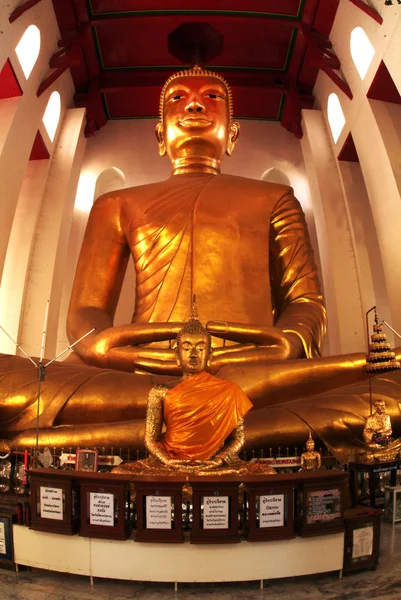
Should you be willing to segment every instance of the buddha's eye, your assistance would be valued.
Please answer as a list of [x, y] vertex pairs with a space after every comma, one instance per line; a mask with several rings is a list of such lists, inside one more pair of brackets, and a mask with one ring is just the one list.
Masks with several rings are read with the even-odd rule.
[[175, 94], [175, 95], [170, 97], [168, 101], [172, 101], [174, 102], [179, 100], [183, 98], [184, 97], [183, 94]]
[[205, 97], [213, 99], [220, 99], [224, 100], [226, 99], [222, 96], [218, 94], [214, 93], [207, 93], [209, 94], [205, 94]]

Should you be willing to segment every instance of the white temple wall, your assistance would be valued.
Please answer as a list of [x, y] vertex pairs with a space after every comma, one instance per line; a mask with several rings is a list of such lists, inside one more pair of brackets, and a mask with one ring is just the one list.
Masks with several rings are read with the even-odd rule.
[[[37, 90], [40, 84], [49, 73], [49, 59], [58, 50], [57, 43], [60, 37], [51, 0], [43, 0], [10, 24], [8, 18], [19, 2], [11, 2], [1, 8], [0, 19], [2, 32], [0, 50], [1, 68], [8, 57], [11, 63], [22, 90], [22, 97], [0, 100], [0, 183], [2, 202], [2, 218], [0, 222], [0, 274], [2, 273], [0, 293], [0, 323], [12, 337], [22, 344], [26, 351], [39, 354], [45, 307], [38, 297], [32, 302], [31, 283], [32, 273], [40, 272], [42, 277], [48, 278], [54, 269], [50, 253], [38, 266], [33, 260], [39, 246], [58, 226], [50, 222], [46, 230], [38, 229], [43, 211], [43, 203], [51, 188], [50, 180], [58, 160], [51, 160], [59, 142], [59, 133], [65, 126], [67, 108], [72, 106], [73, 88], [71, 76], [68, 70], [42, 94], [37, 98]], [[28, 26], [34, 24], [40, 29], [41, 43], [39, 56], [27, 80], [14, 50]], [[58, 91], [61, 98], [61, 110], [59, 123], [54, 140], [50, 140], [42, 120], [49, 98], [53, 91]], [[50, 156], [46, 160], [30, 161], [29, 158], [37, 131], [41, 134]], [[15, 353], [15, 345], [2, 333], [0, 339], [0, 348], [2, 352]], [[30, 344], [27, 338], [34, 334], [40, 322], [37, 344]], [[51, 202], [56, 203], [60, 201], [57, 185]], [[49, 298], [52, 289], [47, 289], [46, 293]], [[48, 341], [52, 337], [49, 330]], [[76, 197], [74, 188], [72, 198]]]
[[[400, 81], [400, 62], [391, 58], [397, 53], [398, 37], [401, 33], [401, 12], [393, 7], [379, 6], [384, 21], [381, 26], [347, 0], [342, 0], [330, 37], [337, 55], [341, 62], [343, 74], [351, 89], [353, 96], [351, 101], [323, 72], [319, 74], [314, 91], [317, 106], [323, 113], [333, 153], [336, 158], [351, 132], [359, 158], [358, 168], [336, 160], [345, 197], [353, 243], [363, 313], [376, 303], [381, 317], [391, 322], [396, 329], [401, 328], [401, 314], [399, 310], [401, 299], [401, 262], [393, 246], [401, 234], [400, 167], [401, 152], [399, 122], [400, 106], [368, 99], [366, 96], [380, 63], [384, 61], [396, 83]], [[362, 27], [376, 50], [366, 76], [362, 80], [351, 57], [350, 46], [351, 31], [358, 26]], [[337, 93], [345, 116], [346, 122], [337, 142], [333, 141], [327, 118], [327, 100], [330, 93]], [[338, 224], [340, 236], [342, 227]]]

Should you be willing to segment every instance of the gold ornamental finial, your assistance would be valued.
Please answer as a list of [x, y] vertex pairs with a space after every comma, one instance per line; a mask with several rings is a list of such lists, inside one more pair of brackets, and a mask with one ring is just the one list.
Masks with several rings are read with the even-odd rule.
[[400, 363], [396, 360], [396, 356], [389, 343], [386, 335], [383, 331], [383, 325], [379, 321], [378, 315], [376, 307], [373, 307], [374, 313], [373, 333], [371, 336], [371, 343], [368, 344], [368, 352], [364, 369], [369, 374], [374, 374], [394, 371], [400, 369]]
[[163, 122], [163, 117], [165, 93], [170, 83], [176, 79], [183, 77], [212, 77], [221, 81], [224, 85], [227, 91], [227, 99], [230, 122], [233, 117], [233, 98], [230, 86], [226, 80], [219, 74], [213, 71], [204, 68], [196, 64], [194, 66], [188, 69], [184, 69], [177, 72], [170, 76], [165, 83], [162, 88], [160, 97], [159, 110], [160, 121]]

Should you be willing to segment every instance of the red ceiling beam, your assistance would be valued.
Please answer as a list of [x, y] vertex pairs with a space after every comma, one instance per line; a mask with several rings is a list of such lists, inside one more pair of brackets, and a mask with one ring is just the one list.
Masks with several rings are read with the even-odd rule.
[[9, 22], [11, 23], [18, 19], [18, 18], [28, 10], [33, 7], [40, 2], [42, 1], [40, 0], [27, 0], [26, 2], [16, 8], [12, 13], [9, 18]]
[[335, 71], [340, 69], [341, 64], [338, 58], [332, 50], [332, 45], [329, 39], [323, 36], [317, 32], [307, 27], [303, 26], [299, 28], [306, 41], [308, 48], [310, 51], [307, 55], [307, 59], [309, 66], [318, 68], [326, 73], [335, 84], [351, 99], [353, 98], [352, 92], [348, 85]]
[[81, 50], [90, 32], [90, 23], [83, 23], [80, 27], [77, 33], [67, 42], [59, 42], [59, 47], [61, 44], [62, 48], [52, 56], [49, 62], [49, 67], [55, 70], [43, 80], [38, 88], [37, 93], [38, 97], [46, 91], [67, 69], [80, 63], [81, 59]]
[[377, 23], [381, 25], [383, 23], [383, 19], [379, 13], [373, 8], [361, 0], [348, 0], [366, 14], [377, 22]]

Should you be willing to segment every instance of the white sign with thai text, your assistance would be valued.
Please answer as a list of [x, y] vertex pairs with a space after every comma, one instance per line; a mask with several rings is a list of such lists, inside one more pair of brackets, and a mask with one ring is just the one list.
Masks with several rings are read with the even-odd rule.
[[284, 493], [279, 495], [264, 495], [260, 496], [259, 515], [259, 527], [277, 527], [284, 526]]
[[353, 540], [352, 559], [371, 556], [373, 552], [373, 535], [374, 533], [373, 526], [365, 526], [367, 527], [358, 528], [353, 530]]
[[93, 492], [90, 492], [90, 525], [114, 526], [114, 494]]
[[0, 554], [6, 554], [6, 548], [5, 531], [5, 527], [4, 522], [0, 522]]
[[172, 529], [172, 507], [171, 496], [146, 496], [146, 529]]
[[203, 497], [203, 529], [228, 529], [229, 513], [229, 500], [228, 496], [220, 496], [216, 497]]
[[54, 488], [42, 486], [40, 488], [40, 496], [41, 518], [45, 518], [57, 520], [63, 520], [63, 490], [59, 488]]

